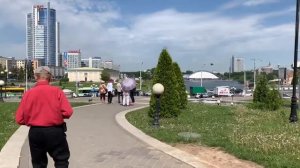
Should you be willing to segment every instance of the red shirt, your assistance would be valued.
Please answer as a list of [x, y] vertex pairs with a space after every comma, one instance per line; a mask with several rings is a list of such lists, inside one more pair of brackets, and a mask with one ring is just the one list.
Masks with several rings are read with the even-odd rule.
[[73, 111], [71, 106], [63, 92], [60, 88], [49, 85], [49, 82], [42, 80], [43, 81], [38, 81], [36, 85], [31, 89], [26, 92], [23, 96], [16, 113], [16, 122], [21, 125], [34, 126], [51, 126], [60, 125], [64, 122], [64, 118], [68, 118], [72, 115]]

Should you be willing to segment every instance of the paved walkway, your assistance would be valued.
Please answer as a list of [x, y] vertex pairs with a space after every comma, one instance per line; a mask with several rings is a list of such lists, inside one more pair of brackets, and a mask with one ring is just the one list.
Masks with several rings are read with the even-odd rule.
[[[152, 168], [156, 167], [163, 168], [190, 168], [192, 164], [188, 164], [165, 153], [157, 149], [142, 141], [126, 131], [116, 122], [115, 118], [116, 114], [122, 111], [144, 106], [149, 102], [149, 98], [137, 97], [137, 103], [133, 106], [125, 107], [121, 106], [115, 102], [112, 104], [97, 104], [75, 108], [75, 112], [71, 119], [67, 121], [68, 127], [67, 137], [71, 151], [70, 168]], [[20, 159], [20, 164], [19, 168], [31, 168], [30, 154], [27, 140], [22, 148]], [[49, 163], [48, 167], [50, 168], [54, 167], [53, 164], [52, 159], [49, 159]], [[178, 155], [182, 155], [180, 151]]]

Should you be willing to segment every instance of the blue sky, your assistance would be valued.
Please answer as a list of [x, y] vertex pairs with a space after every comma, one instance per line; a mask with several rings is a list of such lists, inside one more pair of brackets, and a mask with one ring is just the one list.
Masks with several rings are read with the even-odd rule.
[[[167, 48], [174, 61], [178, 62], [182, 70], [204, 70], [222, 72], [228, 71], [230, 59], [232, 55], [245, 58], [246, 69], [251, 70], [253, 66], [253, 59], [257, 59], [256, 66], [265, 66], [270, 62], [275, 68], [279, 64], [283, 66], [290, 66], [293, 61], [295, 9], [296, 0], [83, 0], [50, 0], [51, 7], [57, 10], [57, 19], [61, 24], [61, 51], [80, 49], [84, 58], [98, 56], [106, 60], [112, 59], [115, 64], [120, 64], [122, 71], [133, 71], [155, 67], [162, 48]], [[25, 34], [26, 28], [25, 15], [31, 11], [34, 4], [42, 4], [46, 5], [47, 1], [43, 0], [0, 0], [0, 55], [10, 57], [25, 58]], [[215, 64], [210, 67], [210, 63]]]

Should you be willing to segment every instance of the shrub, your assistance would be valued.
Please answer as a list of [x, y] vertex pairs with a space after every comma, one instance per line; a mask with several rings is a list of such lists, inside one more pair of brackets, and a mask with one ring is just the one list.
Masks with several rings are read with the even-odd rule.
[[267, 79], [265, 75], [259, 75], [257, 85], [254, 92], [253, 103], [250, 107], [260, 109], [272, 110], [273, 111], [279, 109], [279, 108], [283, 103], [283, 102], [277, 89], [276, 91], [274, 88], [270, 89]]

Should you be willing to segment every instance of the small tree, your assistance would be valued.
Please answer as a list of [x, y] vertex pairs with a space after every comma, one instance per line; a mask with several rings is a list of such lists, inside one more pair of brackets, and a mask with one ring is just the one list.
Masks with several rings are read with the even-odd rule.
[[270, 89], [268, 92], [266, 105], [266, 109], [272, 110], [276, 110], [280, 108], [280, 107], [283, 103], [280, 95], [278, 91], [273, 87], [271, 91]]
[[[34, 78], [34, 68], [32, 62], [33, 61], [27, 60], [25, 63], [26, 66], [24, 67], [27, 68], [27, 79], [29, 80], [33, 80]], [[26, 73], [26, 68], [25, 71]]]
[[110, 80], [110, 75], [107, 70], [108, 69], [104, 69], [102, 72], [101, 77], [102, 80], [106, 82]]
[[20, 67], [19, 71], [18, 72], [18, 81], [24, 81], [25, 76], [25, 72], [23, 67]]
[[267, 96], [269, 90], [268, 86], [268, 82], [266, 77], [265, 75], [261, 75], [256, 79], [258, 79], [257, 82], [256, 87], [254, 92], [253, 101], [256, 102], [266, 102]]
[[[161, 107], [160, 116], [163, 117], [174, 117], [178, 116], [179, 112], [178, 104], [179, 104], [177, 87], [176, 84], [176, 76], [173, 68], [172, 61], [172, 60], [169, 54], [166, 49], [163, 49], [161, 53], [153, 76], [153, 81], [152, 79], [153, 84], [157, 83], [161, 83], [164, 87], [164, 92], [161, 96]], [[152, 117], [156, 110], [156, 100], [155, 95], [152, 94], [151, 97], [150, 102], [150, 106], [149, 115]]]
[[175, 61], [173, 64], [173, 68], [175, 73], [177, 82], [176, 81], [177, 85], [177, 88], [179, 96], [179, 102], [178, 107], [181, 109], [185, 109], [187, 105], [188, 100], [187, 99], [186, 89], [185, 86], [183, 76], [179, 66]]
[[258, 78], [257, 84], [254, 93], [253, 101], [254, 103], [254, 107], [261, 109], [273, 110], [277, 110], [282, 104], [282, 100], [280, 96], [279, 91], [274, 89], [274, 86], [271, 90], [268, 85], [268, 81], [265, 75], [260, 75]]

